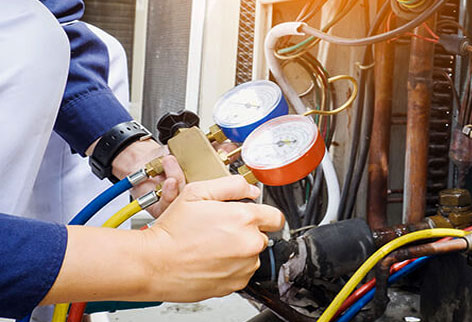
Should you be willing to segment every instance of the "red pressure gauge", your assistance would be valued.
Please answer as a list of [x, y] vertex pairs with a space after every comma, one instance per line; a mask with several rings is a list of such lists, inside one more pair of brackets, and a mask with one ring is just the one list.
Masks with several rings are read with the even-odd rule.
[[264, 184], [272, 186], [279, 186], [293, 183], [305, 177], [317, 167], [321, 162], [325, 154], [326, 148], [323, 140], [316, 125], [311, 117], [296, 115], [286, 115], [271, 120], [260, 126], [250, 134], [243, 144], [242, 149], [242, 158], [248, 168], [250, 168], [258, 180]]

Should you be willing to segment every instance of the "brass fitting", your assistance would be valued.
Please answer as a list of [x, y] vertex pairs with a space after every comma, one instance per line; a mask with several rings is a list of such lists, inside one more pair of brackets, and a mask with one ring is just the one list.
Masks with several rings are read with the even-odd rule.
[[222, 143], [227, 140], [227, 138], [219, 126], [215, 124], [210, 127], [210, 131], [207, 135], [207, 137], [211, 143], [215, 141], [219, 143]]
[[157, 184], [154, 191], [155, 191], [157, 196], [160, 198], [162, 195], [162, 184]]
[[164, 167], [163, 169], [162, 158], [164, 157], [158, 157], [160, 158], [156, 158], [149, 162], [145, 165], [145, 170], [147, 174], [151, 177], [154, 177], [163, 173], [164, 173]]
[[250, 169], [245, 165], [242, 166], [238, 168], [238, 173], [245, 178], [245, 179], [249, 184], [253, 184], [254, 185], [258, 183], [258, 181], [257, 179]]
[[441, 206], [450, 207], [463, 207], [470, 206], [472, 202], [470, 194], [468, 190], [464, 189], [448, 189], [442, 190], [439, 194], [439, 202]]
[[454, 228], [453, 224], [447, 218], [443, 216], [438, 215], [434, 215], [427, 218], [433, 223], [434, 227], [435, 228]]

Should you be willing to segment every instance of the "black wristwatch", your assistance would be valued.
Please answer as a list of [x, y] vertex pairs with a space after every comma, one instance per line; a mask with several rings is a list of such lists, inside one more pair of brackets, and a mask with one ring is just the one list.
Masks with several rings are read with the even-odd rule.
[[119, 124], [115, 126], [103, 135], [98, 142], [92, 154], [89, 159], [89, 163], [92, 169], [92, 172], [100, 179], [108, 178], [113, 183], [120, 181], [112, 173], [112, 167], [111, 165], [115, 157], [129, 145], [139, 140], [142, 141], [152, 138], [152, 133], [136, 121], [131, 121]]

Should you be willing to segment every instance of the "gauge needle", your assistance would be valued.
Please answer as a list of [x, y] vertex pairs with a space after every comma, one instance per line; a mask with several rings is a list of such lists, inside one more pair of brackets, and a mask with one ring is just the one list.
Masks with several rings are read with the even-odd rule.
[[288, 145], [294, 143], [298, 142], [297, 141], [296, 139], [292, 140], [278, 140], [280, 141], [264, 144], [259, 145], [262, 146], [272, 146], [283, 147], [284, 145]]
[[298, 141], [295, 139], [293, 140], [279, 140], [279, 141], [275, 143], [278, 147], [281, 147], [285, 145], [288, 145], [292, 143], [296, 143]]

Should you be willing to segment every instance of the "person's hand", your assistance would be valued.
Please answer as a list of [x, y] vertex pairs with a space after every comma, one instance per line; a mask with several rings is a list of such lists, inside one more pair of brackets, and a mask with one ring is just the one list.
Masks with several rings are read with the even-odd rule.
[[148, 292], [158, 292], [157, 297], [166, 301], [191, 302], [217, 296], [223, 296], [235, 291], [243, 289], [260, 264], [258, 254], [267, 247], [268, 237], [264, 232], [278, 231], [283, 227], [284, 218], [280, 211], [270, 206], [250, 203], [234, 202], [245, 198], [256, 199], [260, 193], [258, 188], [249, 184], [240, 176], [232, 176], [213, 180], [188, 184], [177, 198], [159, 218], [151, 229], [144, 231], [144, 252], [151, 268], [148, 284]]
[[[148, 162], [155, 158], [166, 155], [162, 161], [165, 174], [150, 179], [133, 188], [130, 192], [135, 199], [155, 189], [158, 184], [162, 184], [162, 194], [159, 202], [146, 209], [150, 214], [156, 218], [161, 214], [178, 195], [185, 185], [185, 176], [177, 161], [173, 156], [169, 156], [167, 148], [152, 140], [140, 141], [135, 142], [118, 154], [112, 163], [113, 174], [120, 179], [122, 179], [143, 167]], [[165, 180], [171, 178], [173, 180]]]

